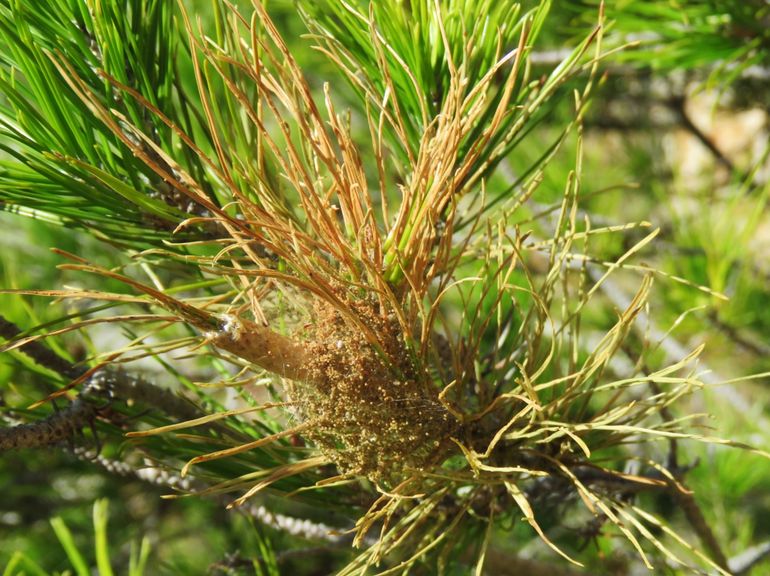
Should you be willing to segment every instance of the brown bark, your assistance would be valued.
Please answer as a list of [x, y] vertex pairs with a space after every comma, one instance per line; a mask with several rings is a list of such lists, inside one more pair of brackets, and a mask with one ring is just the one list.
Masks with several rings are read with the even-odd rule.
[[218, 347], [223, 349], [266, 370], [292, 380], [308, 380], [308, 375], [305, 348], [299, 343], [254, 322], [234, 318], [227, 321], [222, 330], [212, 339], [212, 343]]

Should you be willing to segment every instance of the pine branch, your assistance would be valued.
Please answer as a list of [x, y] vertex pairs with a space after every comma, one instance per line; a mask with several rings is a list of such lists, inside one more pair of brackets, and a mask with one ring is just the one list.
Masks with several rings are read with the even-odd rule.
[[[109, 473], [124, 477], [131, 476], [152, 485], [192, 494], [203, 493], [209, 497], [213, 496], [207, 491], [212, 487], [202, 481], [193, 479], [188, 476], [184, 477], [160, 467], [151, 466], [143, 467], [134, 466], [123, 461], [106, 458], [100, 454], [91, 454], [83, 448], [77, 448], [73, 451], [78, 458], [96, 464]], [[230, 509], [251, 516], [267, 526], [294, 536], [311, 540], [323, 540], [333, 543], [348, 543], [353, 539], [346, 531], [325, 524], [274, 512], [261, 505], [251, 503], [247, 505]], [[230, 503], [229, 499], [220, 495], [213, 495], [225, 506]]]
[[721, 151], [711, 138], [702, 131], [692, 120], [687, 112], [685, 105], [686, 101], [685, 97], [682, 96], [670, 99], [669, 104], [670, 108], [676, 113], [683, 127], [689, 132], [704, 146], [711, 152], [717, 162], [723, 166], [732, 174], [736, 173], [736, 168], [732, 161]]
[[92, 424], [106, 407], [118, 401], [127, 402], [136, 402], [160, 411], [168, 417], [180, 420], [187, 420], [199, 417], [203, 414], [193, 404], [167, 390], [158, 387], [139, 377], [128, 374], [122, 371], [100, 370], [90, 377], [79, 394], [69, 405], [41, 421], [17, 426], [0, 430], [0, 450], [49, 446], [69, 439], [85, 427]]
[[751, 547], [738, 555], [730, 558], [728, 562], [731, 572], [736, 576], [742, 576], [746, 575], [760, 562], [766, 559], [770, 556], [770, 541], [766, 541], [758, 545]]
[[[106, 406], [117, 401], [128, 402], [137, 402], [162, 412], [165, 416], [182, 421], [200, 417], [204, 414], [191, 402], [138, 376], [132, 375], [122, 370], [102, 369], [89, 376], [77, 397], [65, 408], [39, 422], [24, 424], [0, 430], [0, 450], [46, 446], [66, 440], [94, 421]], [[30, 341], [19, 349], [37, 363], [68, 378], [78, 379], [87, 373], [87, 369], [71, 363], [38, 341]], [[17, 326], [0, 315], [0, 336], [12, 340], [23, 333]], [[211, 427], [219, 428], [218, 423], [211, 423]]]
[[720, 544], [704, 516], [700, 507], [692, 493], [679, 490], [672, 484], [671, 491], [675, 498], [680, 508], [684, 513], [687, 520], [703, 544], [709, 551], [713, 559], [718, 566], [728, 572], [730, 571], [729, 564]]
[[[738, 63], [726, 63], [719, 60], [708, 66], [697, 69], [704, 78], [718, 70], [722, 70], [726, 73], [736, 74], [739, 79], [765, 82], [770, 81], [770, 67], [761, 65], [742, 66]], [[532, 52], [529, 57], [531, 63], [536, 66], [551, 67], [556, 66], [571, 54], [569, 49], [554, 49], [550, 50], [537, 50]], [[635, 65], [612, 62], [606, 66], [607, 75], [631, 78], [644, 77], [650, 75], [650, 68], [641, 64]], [[664, 48], [660, 44], [658, 48]]]
[[99, 410], [98, 406], [81, 398], [76, 398], [69, 405], [41, 421], [27, 424], [23, 424], [8, 428], [0, 428], [0, 451], [15, 449], [34, 448], [49, 446], [69, 439], [83, 428], [93, 422], [97, 415]]

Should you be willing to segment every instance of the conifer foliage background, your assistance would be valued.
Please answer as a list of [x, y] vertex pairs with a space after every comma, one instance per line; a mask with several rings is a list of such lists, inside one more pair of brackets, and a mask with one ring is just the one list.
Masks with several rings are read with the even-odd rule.
[[179, 2], [160, 0], [0, 0], [0, 289], [0, 486], [0, 562], [5, 574], [634, 574], [651, 569], [659, 573], [762, 574], [770, 554], [768, 422], [768, 128], [770, 8], [766, 1], [414, 1]]

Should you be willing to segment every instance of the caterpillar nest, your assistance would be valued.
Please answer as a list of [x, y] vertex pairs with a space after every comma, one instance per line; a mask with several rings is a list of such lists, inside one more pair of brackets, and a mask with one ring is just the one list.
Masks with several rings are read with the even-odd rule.
[[357, 300], [349, 303], [352, 311], [378, 338], [378, 347], [368, 341], [362, 330], [327, 302], [317, 302], [314, 306], [314, 321], [306, 334], [306, 354], [308, 369], [308, 382], [294, 382], [289, 385], [289, 397], [298, 406], [299, 416], [304, 420], [318, 423], [305, 433], [344, 474], [362, 475], [379, 484], [394, 485], [410, 475], [410, 471], [421, 470], [431, 466], [453, 427], [453, 419], [438, 399], [438, 390], [425, 374], [417, 370], [406, 346], [398, 323], [393, 316], [384, 317], [375, 302]]

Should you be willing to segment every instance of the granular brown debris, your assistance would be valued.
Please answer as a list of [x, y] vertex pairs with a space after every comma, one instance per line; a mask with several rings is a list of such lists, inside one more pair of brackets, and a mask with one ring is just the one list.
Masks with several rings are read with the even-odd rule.
[[439, 401], [436, 386], [415, 368], [396, 321], [381, 314], [376, 303], [356, 299], [349, 303], [351, 311], [378, 337], [378, 348], [368, 342], [361, 329], [329, 304], [319, 301], [314, 307], [314, 323], [307, 336], [310, 383], [293, 383], [290, 394], [299, 407], [303, 419], [319, 422], [306, 434], [343, 472], [364, 475], [379, 483], [392, 484], [404, 478], [406, 468], [421, 469], [427, 465], [452, 427], [451, 417]]

